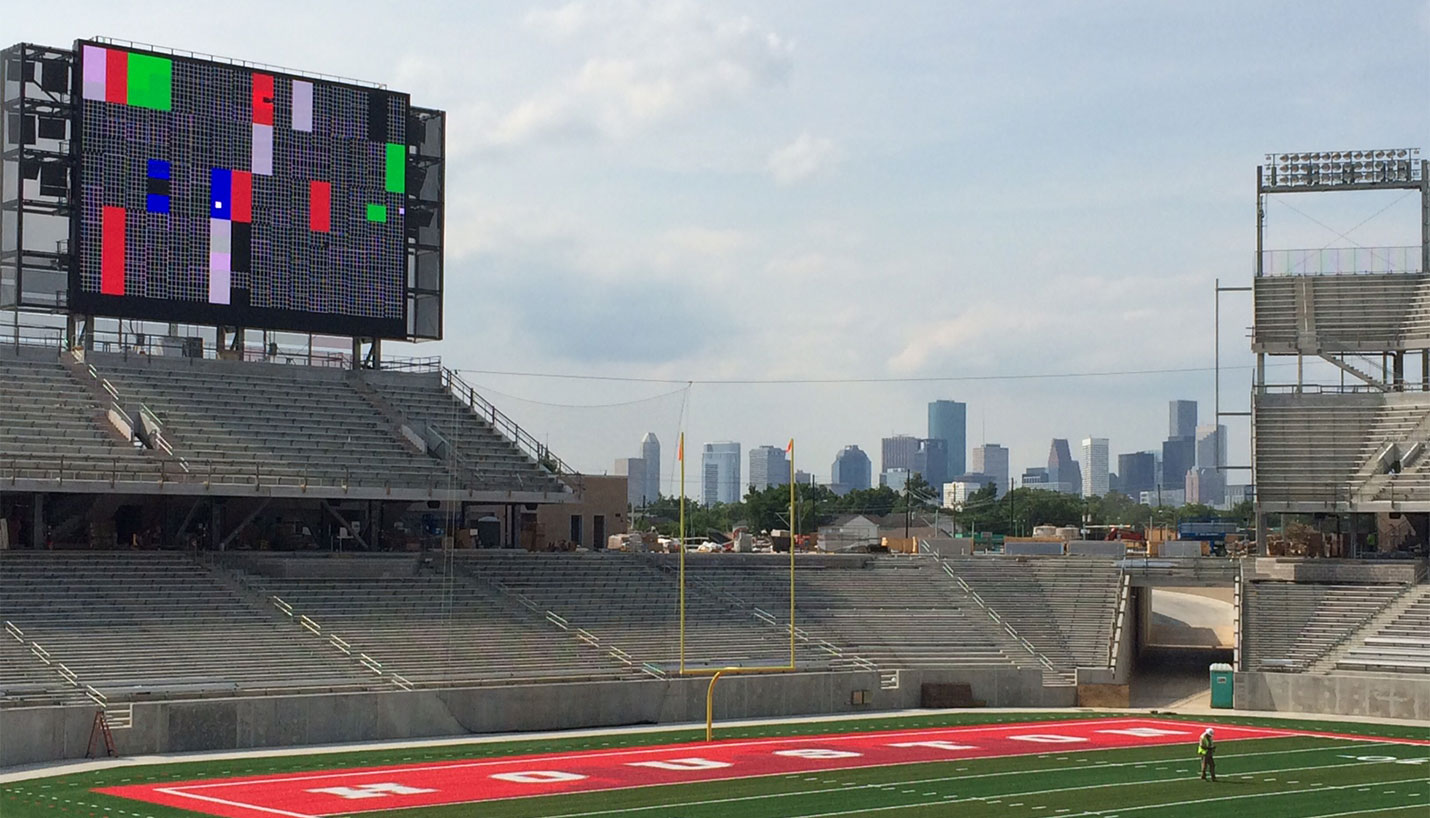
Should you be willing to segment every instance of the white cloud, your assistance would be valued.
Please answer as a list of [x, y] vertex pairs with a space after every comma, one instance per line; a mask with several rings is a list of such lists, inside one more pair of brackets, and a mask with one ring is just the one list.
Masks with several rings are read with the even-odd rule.
[[843, 154], [836, 144], [827, 138], [816, 138], [805, 132], [792, 142], [772, 152], [767, 159], [767, 167], [778, 184], [787, 185], [802, 181], [823, 172], [843, 159]]
[[581, 62], [571, 72], [531, 95], [483, 127], [489, 147], [510, 147], [552, 138], [592, 135], [614, 140], [626, 139], [651, 124], [696, 111], [704, 112], [739, 99], [758, 88], [779, 85], [790, 71], [792, 45], [776, 33], [758, 27], [750, 18], [722, 16], [697, 3], [648, 0], [577, 0], [554, 9], [528, 13], [525, 26], [567, 50], [582, 49]]

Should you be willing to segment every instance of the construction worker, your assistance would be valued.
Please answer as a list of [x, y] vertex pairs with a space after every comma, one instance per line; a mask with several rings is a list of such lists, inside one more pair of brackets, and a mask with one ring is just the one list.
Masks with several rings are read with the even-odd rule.
[[1208, 727], [1201, 736], [1198, 745], [1198, 753], [1201, 758], [1201, 780], [1207, 780], [1209, 772], [1212, 781], [1216, 782], [1214, 757], [1215, 747], [1212, 727]]

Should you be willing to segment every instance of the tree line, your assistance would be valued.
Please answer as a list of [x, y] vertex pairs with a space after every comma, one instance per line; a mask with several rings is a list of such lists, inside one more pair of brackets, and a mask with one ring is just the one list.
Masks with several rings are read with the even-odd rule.
[[[941, 497], [916, 473], [901, 492], [882, 486], [838, 495], [825, 486], [803, 484], [795, 486], [796, 530], [806, 534], [845, 515], [860, 514], [874, 519], [903, 514], [914, 525], [925, 525], [936, 517], [952, 520], [960, 532], [1028, 536], [1036, 525], [1073, 526], [1120, 526], [1173, 525], [1186, 520], [1224, 519], [1249, 527], [1253, 509], [1249, 500], [1225, 511], [1194, 503], [1178, 507], [1149, 507], [1115, 491], [1100, 497], [1083, 497], [1035, 488], [1017, 488], [996, 498], [992, 483], [972, 495], [957, 509], [941, 508]], [[748, 491], [740, 502], [705, 505], [686, 497], [685, 504], [687, 536], [708, 536], [713, 533], [727, 534], [737, 525], [744, 525], [754, 532], [789, 529], [790, 487], [786, 485]], [[665, 497], [634, 512], [636, 526], [642, 530], [653, 528], [663, 535], [676, 536], [679, 526], [679, 498]]]

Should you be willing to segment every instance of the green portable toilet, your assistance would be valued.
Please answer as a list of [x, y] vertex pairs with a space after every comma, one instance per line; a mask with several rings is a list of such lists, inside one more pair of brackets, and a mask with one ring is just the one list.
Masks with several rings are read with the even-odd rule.
[[1215, 663], [1210, 665], [1210, 703], [1212, 708], [1233, 708], [1233, 669], [1231, 665], [1226, 663]]

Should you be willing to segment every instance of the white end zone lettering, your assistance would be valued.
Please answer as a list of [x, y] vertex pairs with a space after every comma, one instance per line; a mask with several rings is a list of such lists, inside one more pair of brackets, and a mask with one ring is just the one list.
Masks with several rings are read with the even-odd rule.
[[778, 750], [773, 754], [780, 756], [810, 759], [830, 759], [860, 757], [863, 753], [821, 748], [798, 748], [796, 749]]
[[1079, 743], [1088, 742], [1087, 738], [1069, 736], [1053, 734], [1028, 734], [1030, 735], [1009, 736], [1011, 740], [1053, 744]]
[[334, 787], [305, 790], [308, 792], [334, 795], [346, 799], [361, 799], [383, 797], [395, 795], [407, 795], [431, 793], [438, 790], [406, 786], [395, 783], [376, 783], [350, 787]]
[[1191, 735], [1190, 731], [1174, 730], [1146, 727], [1098, 730], [1098, 734], [1123, 735], [1145, 738], [1151, 738], [1174, 735]]
[[626, 763], [626, 766], [645, 767], [664, 770], [681, 771], [715, 769], [734, 766], [730, 763], [699, 758], [682, 758], [674, 759]]
[[560, 771], [528, 771], [524, 772], [500, 773], [491, 775], [490, 778], [517, 783], [529, 783], [534, 784], [555, 783], [582, 780], [588, 777], [585, 775]]
[[958, 744], [950, 741], [931, 740], [929, 741], [905, 742], [893, 743], [887, 746], [898, 748], [904, 748], [925, 747], [950, 751], [956, 751], [977, 749], [975, 746]]

